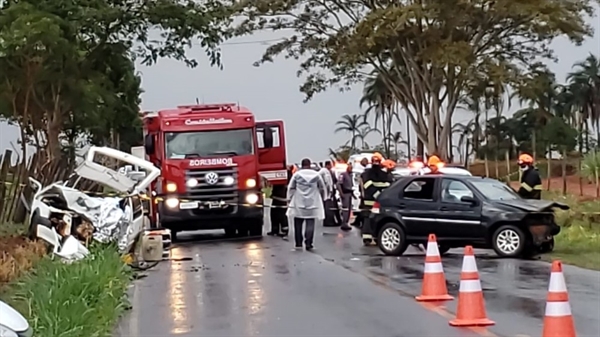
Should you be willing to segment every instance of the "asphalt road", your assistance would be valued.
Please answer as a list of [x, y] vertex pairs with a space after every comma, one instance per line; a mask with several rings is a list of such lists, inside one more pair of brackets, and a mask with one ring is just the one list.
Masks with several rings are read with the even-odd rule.
[[[454, 316], [456, 300], [441, 305], [421, 305], [412, 299], [420, 292], [424, 256], [422, 252], [412, 250], [402, 257], [383, 257], [376, 247], [362, 247], [357, 229], [345, 234], [336, 229], [320, 227], [317, 232], [314, 252], [294, 251], [292, 243], [277, 238], [225, 240], [220, 233], [181, 235], [182, 241], [172, 249], [172, 261], [162, 263], [133, 285], [131, 292], [132, 311], [122, 321], [115, 335], [140, 337], [161, 336], [362, 336], [384, 337], [453, 336], [540, 336], [549, 274], [549, 264], [543, 262], [497, 259], [485, 251], [479, 252], [477, 261], [484, 291], [488, 316], [498, 324], [490, 328], [459, 329], [450, 327], [447, 321]], [[600, 336], [600, 273], [567, 266], [565, 271], [572, 307], [579, 336]], [[458, 250], [443, 259], [449, 290], [452, 295], [457, 295], [462, 258]]]

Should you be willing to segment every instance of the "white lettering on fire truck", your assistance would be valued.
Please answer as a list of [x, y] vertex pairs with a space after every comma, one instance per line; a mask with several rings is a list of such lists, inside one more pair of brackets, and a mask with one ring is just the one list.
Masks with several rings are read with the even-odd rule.
[[204, 119], [194, 120], [188, 119], [185, 121], [185, 125], [197, 125], [216, 124], [229, 124], [233, 123], [233, 120], [229, 119], [221, 118], [210, 118], [208, 119]]
[[192, 166], [209, 166], [222, 165], [231, 166], [235, 165], [232, 158], [210, 158], [206, 159], [194, 159], [190, 160], [189, 165]]

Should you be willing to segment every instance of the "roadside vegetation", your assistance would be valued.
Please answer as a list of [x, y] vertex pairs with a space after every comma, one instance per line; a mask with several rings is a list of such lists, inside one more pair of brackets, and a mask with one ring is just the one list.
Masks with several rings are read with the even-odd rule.
[[[75, 164], [78, 151], [91, 144], [109, 146], [127, 151], [142, 140], [140, 113], [141, 77], [135, 66], [135, 60], [145, 65], [152, 65], [162, 58], [172, 58], [194, 68], [199, 62], [185, 54], [188, 47], [196, 45], [207, 53], [205, 61], [216, 67], [221, 65], [219, 44], [230, 35], [225, 27], [233, 20], [227, 2], [209, 1], [204, 2], [168, 0], [155, 1], [73, 0], [60, 1], [40, 0], [0, 1], [0, 122], [19, 126], [21, 139], [13, 144], [13, 153], [0, 149], [6, 156], [0, 164], [0, 197], [0, 291], [2, 298], [15, 305], [29, 320], [37, 336], [75, 337], [90, 336], [110, 336], [115, 321], [124, 308], [124, 293], [130, 276], [113, 247], [96, 247], [89, 259], [68, 265], [45, 256], [47, 249], [44, 243], [30, 240], [20, 234], [28, 215], [20, 201], [21, 195], [26, 200], [32, 195], [27, 179], [32, 175], [44, 185], [67, 176]], [[15, 221], [16, 225], [1, 223]]]
[[14, 280], [28, 271], [41, 259], [46, 252], [46, 246], [41, 242], [33, 242], [21, 235], [23, 227], [22, 225], [8, 224], [0, 224], [0, 292], [9, 282]]
[[555, 238], [555, 251], [542, 257], [547, 260], [560, 259], [565, 263], [574, 265], [585, 268], [600, 270], [600, 200], [596, 199], [587, 200], [570, 195], [564, 196], [558, 193], [549, 192], [545, 193], [544, 198], [554, 200], [568, 204], [572, 208], [566, 211], [557, 211], [557, 221], [562, 227], [561, 233]]
[[19, 279], [19, 281], [11, 284], [3, 291], [3, 298], [17, 309], [28, 319], [34, 330], [36, 336], [55, 337], [98, 337], [111, 336], [115, 325], [119, 317], [128, 307], [126, 292], [131, 276], [130, 270], [122, 261], [114, 246], [96, 246], [91, 249], [92, 253], [89, 258], [70, 264], [47, 257], [37, 263], [32, 271]]

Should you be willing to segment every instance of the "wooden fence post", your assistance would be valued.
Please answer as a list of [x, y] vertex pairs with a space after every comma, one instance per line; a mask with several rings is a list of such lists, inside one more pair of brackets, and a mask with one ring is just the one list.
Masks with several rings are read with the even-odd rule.
[[10, 183], [8, 176], [8, 171], [10, 164], [12, 156], [12, 150], [6, 149], [4, 154], [2, 158], [0, 169], [0, 224], [6, 221], [4, 209], [5, 207], [5, 201], [7, 197], [7, 192], [11, 187], [7, 184]]

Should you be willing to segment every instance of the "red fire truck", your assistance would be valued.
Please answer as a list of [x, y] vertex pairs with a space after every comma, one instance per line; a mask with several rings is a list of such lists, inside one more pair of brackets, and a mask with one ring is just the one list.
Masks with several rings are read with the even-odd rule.
[[147, 158], [161, 169], [162, 175], [154, 183], [153, 192], [157, 197], [153, 205], [153, 224], [172, 230], [173, 239], [178, 231], [224, 229], [227, 236], [261, 236], [263, 231], [263, 199], [261, 188], [264, 180], [272, 184], [285, 184], [287, 180], [285, 139], [283, 120], [257, 122], [251, 111], [236, 104], [209, 104], [201, 105], [179, 106], [175, 109], [143, 113], [144, 139], [144, 148]]

